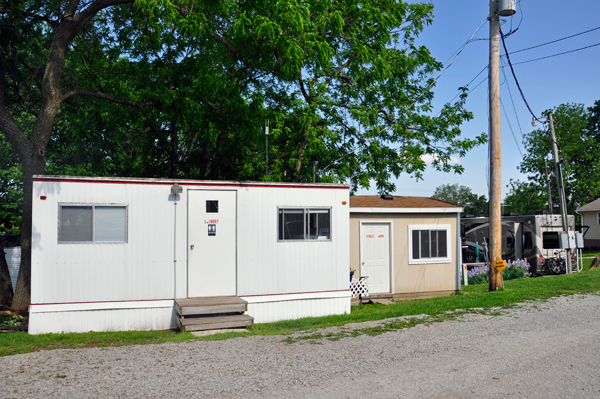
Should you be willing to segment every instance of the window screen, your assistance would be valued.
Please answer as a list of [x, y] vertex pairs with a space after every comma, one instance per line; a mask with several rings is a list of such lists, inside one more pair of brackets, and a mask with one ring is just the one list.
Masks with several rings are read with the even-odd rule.
[[91, 206], [61, 206], [60, 221], [60, 241], [92, 241], [93, 237], [92, 223], [93, 209]]
[[104, 206], [88, 205], [80, 206], [60, 205], [59, 228], [59, 242], [127, 242], [127, 206]]
[[448, 253], [447, 230], [424, 230], [412, 229], [411, 236], [412, 245], [411, 248], [411, 258], [414, 260], [424, 260], [431, 259], [448, 258]]
[[326, 240], [330, 239], [331, 209], [308, 209], [288, 208], [286, 209], [279, 209], [278, 214], [278, 240]]
[[126, 241], [126, 207], [108, 206], [95, 206], [95, 241], [114, 242], [122, 242]]

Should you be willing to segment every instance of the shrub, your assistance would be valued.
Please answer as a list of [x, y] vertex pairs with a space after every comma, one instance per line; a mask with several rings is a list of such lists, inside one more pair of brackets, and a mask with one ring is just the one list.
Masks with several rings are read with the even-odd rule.
[[[503, 280], [505, 281], [515, 279], [528, 277], [530, 276], [529, 269], [530, 266], [526, 260], [516, 259], [516, 260], [508, 262], [502, 273]], [[469, 284], [479, 284], [488, 283], [488, 275], [489, 269], [487, 264], [480, 267], [476, 267], [468, 271], [468, 280]]]

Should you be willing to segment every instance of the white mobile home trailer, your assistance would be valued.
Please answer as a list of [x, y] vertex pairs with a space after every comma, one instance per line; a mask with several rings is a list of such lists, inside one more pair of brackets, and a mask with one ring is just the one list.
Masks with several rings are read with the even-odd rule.
[[176, 328], [175, 300], [183, 298], [208, 297], [239, 297], [248, 302], [247, 312], [257, 323], [351, 312], [348, 272], [349, 258], [349, 186], [334, 184], [302, 184], [115, 178], [86, 178], [55, 176], [35, 176], [33, 186], [32, 287], [29, 326], [29, 333], [141, 330]]

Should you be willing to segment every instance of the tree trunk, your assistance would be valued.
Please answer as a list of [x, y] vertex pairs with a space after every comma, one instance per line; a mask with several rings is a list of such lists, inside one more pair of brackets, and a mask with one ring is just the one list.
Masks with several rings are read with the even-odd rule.
[[292, 181], [294, 182], [298, 182], [300, 175], [301, 168], [303, 161], [305, 153], [306, 146], [308, 139], [309, 131], [311, 124], [309, 120], [303, 130], [298, 149], [298, 158], [297, 163], [295, 167], [294, 174]]
[[177, 178], [178, 166], [178, 159], [179, 161], [178, 152], [178, 135], [177, 126], [175, 121], [171, 121], [170, 138], [170, 178]]
[[31, 301], [31, 256], [32, 234], [32, 223], [33, 175], [40, 174], [44, 174], [45, 168], [45, 158], [42, 151], [33, 149], [30, 153], [28, 157], [21, 157], [23, 169], [24, 186], [23, 211], [21, 229], [21, 263], [11, 307], [16, 310], [21, 310], [26, 311]]
[[13, 297], [13, 290], [9, 270], [5, 255], [4, 248], [0, 246], [0, 306], [7, 308], [11, 306]]

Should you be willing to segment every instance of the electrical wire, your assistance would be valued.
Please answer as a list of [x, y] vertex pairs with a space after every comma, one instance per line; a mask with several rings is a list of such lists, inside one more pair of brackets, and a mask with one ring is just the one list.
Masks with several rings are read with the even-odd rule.
[[517, 32], [520, 27], [523, 20], [523, 16], [524, 14], [520, 3], [522, 3], [519, 0], [520, 18], [519, 23], [515, 29], [513, 31], [512, 27], [512, 23], [513, 19], [511, 17], [511, 29], [506, 35], [506, 37], [508, 37], [516, 32]]
[[[453, 64], [464, 49], [472, 40], [475, 35], [487, 21], [487, 17], [478, 27], [473, 33], [470, 37], [463, 45], [454, 57], [450, 64], [445, 67], [442, 71], [423, 91], [406, 109], [412, 108], [420, 98], [424, 96], [431, 87], [436, 83]], [[333, 164], [339, 161], [349, 155], [357, 151], [360, 147], [356, 147], [356, 148], [348, 153], [337, 159], [329, 163], [322, 171], [326, 170]], [[365, 140], [365, 144], [368, 144], [377, 138], [380, 133], [388, 129], [388, 126], [384, 126], [374, 137], [369, 140]], [[400, 118], [400, 114], [399, 116], [391, 121], [392, 125]]]
[[518, 142], [513, 130], [512, 125], [509, 118], [505, 108], [503, 104], [502, 100], [500, 100], [501, 106], [508, 124], [513, 137], [518, 150], [521, 155], [522, 158], [523, 156], [523, 154], [521, 150]]
[[578, 36], [591, 32], [598, 30], [600, 30], [600, 26], [592, 29], [565, 37], [548, 42], [530, 47], [515, 51], [513, 51], [509, 54], [514, 54], [522, 52], [541, 47], [558, 42]]
[[529, 111], [533, 117], [539, 120], [540, 119], [536, 117], [528, 103], [517, 79], [512, 63], [511, 63], [509, 54], [507, 50], [503, 34], [501, 28], [499, 30], [502, 41], [503, 47], [505, 51], [507, 61], [508, 61], [512, 74], [522, 98]]
[[[513, 109], [517, 122], [521, 136], [522, 141], [523, 139], [523, 133], [519, 118], [516, 109], [515, 105], [510, 88], [510, 84], [507, 84], [507, 87], [512, 105]], [[506, 75], [504, 69], [501, 69], [505, 79], [507, 81]]]
[[587, 49], [598, 46], [600, 46], [600, 42], [592, 45], [576, 49], [547, 56], [533, 59], [512, 64], [513, 66], [532, 62], [545, 59], [554, 57], [579, 51]]
[[[471, 81], [464, 86], [462, 87], [468, 88], [473, 81], [486, 70], [488, 69], [488, 66], [486, 65]], [[472, 92], [487, 79], [487, 76], [484, 80], [477, 84], [474, 88], [469, 90], [470, 94]], [[452, 103], [455, 99], [461, 95], [460, 91], [459, 93], [454, 96], [449, 102]], [[441, 110], [435, 115], [436, 117], [441, 114], [442, 110]]]

